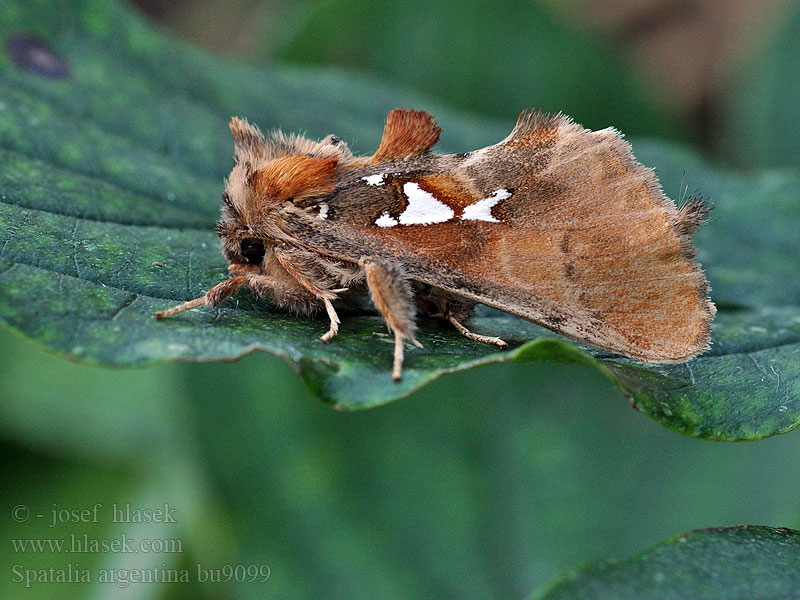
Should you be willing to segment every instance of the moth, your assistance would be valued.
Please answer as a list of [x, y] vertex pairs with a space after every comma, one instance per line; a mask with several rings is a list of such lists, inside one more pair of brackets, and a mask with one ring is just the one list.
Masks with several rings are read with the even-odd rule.
[[442, 155], [431, 151], [441, 132], [433, 116], [423, 111], [396, 109], [388, 113], [381, 142], [372, 156], [357, 156], [334, 134], [317, 141], [276, 131], [266, 135], [242, 118], [229, 122], [235, 148], [233, 168], [226, 183], [217, 231], [231, 276], [200, 297], [155, 314], [161, 319], [200, 306], [216, 306], [243, 287], [301, 315], [325, 310], [330, 326], [321, 339], [325, 343], [336, 336], [340, 322], [335, 304], [343, 293], [368, 294], [394, 336], [393, 380], [401, 379], [406, 341], [417, 346], [415, 312], [447, 320], [466, 338], [505, 347], [503, 339], [470, 331], [466, 326], [476, 304], [484, 304], [551, 329], [571, 339], [642, 361], [666, 363], [683, 362], [707, 350], [715, 307], [708, 298], [709, 284], [695, 257], [692, 235], [709, 212], [702, 200], [691, 200], [679, 209], [662, 191], [654, 172], [636, 161], [627, 142], [612, 128], [592, 132], [565, 116], [523, 111], [511, 133], [499, 143], [469, 153]]

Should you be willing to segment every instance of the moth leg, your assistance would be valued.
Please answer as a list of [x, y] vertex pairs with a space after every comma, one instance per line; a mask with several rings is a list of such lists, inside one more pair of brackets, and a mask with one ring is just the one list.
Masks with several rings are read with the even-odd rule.
[[319, 338], [323, 342], [329, 342], [338, 332], [338, 327], [341, 322], [330, 300], [322, 297], [330, 322], [330, 326], [328, 331]]
[[[331, 301], [328, 296], [320, 296], [324, 303], [324, 305], [330, 321], [330, 327], [328, 331], [319, 338], [323, 342], [329, 342], [338, 332], [338, 327], [341, 322], [335, 310]], [[334, 294], [334, 299], [336, 293], [347, 291], [350, 288], [341, 288], [333, 290], [329, 290], [330, 294]]]
[[230, 278], [216, 285], [201, 297], [191, 300], [172, 308], [154, 313], [154, 316], [159, 319], [169, 317], [184, 311], [192, 309], [201, 306], [209, 306], [213, 307], [218, 305], [225, 299], [240, 289], [246, 283], [247, 277], [243, 275], [239, 275]]
[[448, 295], [438, 290], [431, 290], [426, 293], [420, 294], [416, 300], [419, 308], [429, 316], [444, 319], [451, 323], [461, 334], [470, 339], [481, 342], [496, 345], [502, 348], [507, 346], [506, 342], [498, 337], [481, 335], [472, 332], [462, 323], [469, 319], [473, 314], [475, 303]]
[[392, 378], [396, 381], [401, 378], [404, 355], [404, 340], [408, 340], [417, 347], [423, 347], [414, 337], [416, 327], [413, 317], [414, 307], [411, 289], [400, 267], [391, 263], [383, 263], [367, 258], [362, 258], [360, 263], [365, 272], [367, 285], [374, 305], [384, 318], [390, 331], [394, 334], [395, 339]]
[[276, 258], [281, 267], [301, 286], [324, 304], [330, 323], [329, 330], [319, 338], [322, 342], [328, 342], [338, 333], [338, 329], [341, 322], [331, 301], [337, 299], [337, 293], [345, 290], [347, 288], [331, 289], [329, 278], [318, 272], [317, 258], [310, 254], [277, 247], [274, 252]]
[[481, 335], [472, 332], [468, 329], [451, 314], [447, 314], [446, 317], [449, 322], [463, 335], [468, 338], [473, 340], [489, 344], [493, 344], [502, 348], [507, 347], [508, 343], [498, 337]]

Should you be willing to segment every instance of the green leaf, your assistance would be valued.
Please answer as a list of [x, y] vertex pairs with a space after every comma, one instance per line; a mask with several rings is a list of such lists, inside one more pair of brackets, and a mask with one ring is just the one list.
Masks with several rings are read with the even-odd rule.
[[[259, 70], [214, 59], [157, 35], [121, 5], [95, 0], [76, 2], [7, 2], [0, 5], [0, 30], [7, 35], [0, 70], [0, 320], [48, 348], [87, 362], [131, 367], [163, 360], [215, 360], [235, 358], [259, 348], [287, 359], [317, 396], [346, 409], [368, 408], [404, 396], [444, 374], [501, 361], [562, 361], [590, 365], [609, 377], [647, 415], [685, 435], [725, 440], [754, 439], [788, 431], [800, 423], [800, 284], [794, 231], [800, 218], [798, 175], [790, 170], [741, 175], [710, 168], [687, 150], [654, 141], [635, 145], [643, 162], [657, 167], [669, 195], [680, 196], [682, 180], [715, 200], [714, 221], [699, 234], [700, 259], [707, 268], [721, 310], [714, 326], [712, 351], [687, 364], [664, 366], [645, 365], [578, 346], [525, 322], [487, 310], [472, 323], [475, 331], [502, 335], [512, 346], [506, 353], [464, 339], [438, 321], [421, 320], [419, 337], [425, 349], [409, 349], [403, 382], [390, 381], [391, 342], [379, 317], [361, 312], [345, 316], [340, 335], [326, 346], [316, 340], [327, 327], [322, 319], [291, 317], [242, 292], [217, 310], [199, 309], [159, 323], [151, 313], [201, 294], [227, 275], [213, 230], [221, 184], [230, 163], [231, 142], [225, 125], [231, 114], [242, 114], [266, 128], [307, 129], [313, 137], [335, 131], [365, 152], [376, 145], [386, 111], [396, 105], [413, 105], [436, 113], [444, 129], [442, 151], [466, 151], [501, 139], [512, 124], [468, 118], [373, 82], [325, 71]], [[36, 56], [53, 52], [45, 66], [63, 62], [66, 68], [49, 78], [25, 61], [25, 45], [43, 44]]]
[[800, 583], [800, 532], [787, 529], [752, 526], [735, 527], [694, 531], [664, 542], [642, 553], [621, 561], [602, 561], [573, 570], [532, 596], [532, 600], [576, 600], [601, 598], [611, 600], [639, 599], [658, 600], [682, 600], [688, 598], [708, 600], [796, 599]]

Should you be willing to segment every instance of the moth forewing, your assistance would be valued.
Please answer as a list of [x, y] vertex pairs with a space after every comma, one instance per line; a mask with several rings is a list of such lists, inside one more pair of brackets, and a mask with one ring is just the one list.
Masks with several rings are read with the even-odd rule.
[[[400, 109], [390, 112], [378, 151], [370, 157], [356, 157], [333, 135], [320, 142], [276, 133], [267, 139], [245, 121], [233, 120], [236, 164], [227, 185], [223, 217], [218, 228], [234, 279], [223, 291], [244, 285], [302, 314], [325, 309], [331, 324], [324, 341], [335, 336], [339, 320], [333, 304], [345, 287], [369, 295], [395, 335], [394, 379], [400, 378], [404, 341], [415, 341], [413, 311], [445, 319], [469, 338], [504, 346], [499, 338], [474, 334], [463, 325], [475, 303], [486, 304], [549, 328], [581, 342], [644, 361], [671, 362], [684, 361], [707, 349], [714, 307], [707, 297], [708, 283], [695, 257], [691, 236], [706, 215], [705, 205], [693, 201], [680, 210], [662, 192], [654, 173], [636, 161], [627, 142], [613, 129], [591, 132], [561, 115], [523, 113], [511, 134], [496, 145], [462, 155], [440, 155], [429, 152], [440, 131], [428, 113]], [[171, 314], [202, 303], [214, 305], [223, 297], [219, 285], [202, 298], [165, 312]], [[256, 232], [266, 247], [262, 256], [246, 243]]]

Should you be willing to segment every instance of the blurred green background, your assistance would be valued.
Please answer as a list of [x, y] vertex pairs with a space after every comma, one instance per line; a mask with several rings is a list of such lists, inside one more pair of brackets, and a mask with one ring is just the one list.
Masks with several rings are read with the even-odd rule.
[[[800, 446], [797, 433], [748, 444], [718, 444], [680, 437], [639, 415], [598, 373], [577, 366], [501, 365], [447, 377], [408, 398], [364, 413], [339, 413], [313, 400], [281, 360], [259, 353], [233, 363], [164, 365], [140, 370], [115, 371], [69, 363], [2, 329], [0, 333], [0, 429], [5, 476], [0, 524], [6, 540], [81, 536], [162, 540], [166, 549], [177, 540], [183, 552], [53, 554], [7, 547], [0, 559], [1, 598], [321, 598], [522, 598], [568, 567], [587, 560], [626, 556], [688, 529], [748, 523], [800, 528]], [[527, 106], [566, 112], [593, 129], [613, 125], [632, 137], [658, 136], [693, 145], [713, 160], [741, 168], [796, 166], [800, 157], [800, 10], [788, 2], [649, 1], [415, 2], [203, 0], [171, 2], [141, 1], [138, 5], [172, 34], [254, 64], [299, 63], [374, 75], [471, 112], [512, 121]], [[190, 583], [119, 586], [40, 584], [27, 588], [14, 578], [15, 565], [44, 569], [55, 563], [93, 569], [188, 568], [193, 574]], [[173, 509], [176, 523], [111, 523], [113, 505]], [[198, 583], [197, 564], [209, 578], [225, 577], [224, 567], [269, 565], [267, 582]], [[53, 511], [90, 508], [103, 504], [99, 523], [52, 523]], [[16, 506], [31, 510], [24, 520]]]

